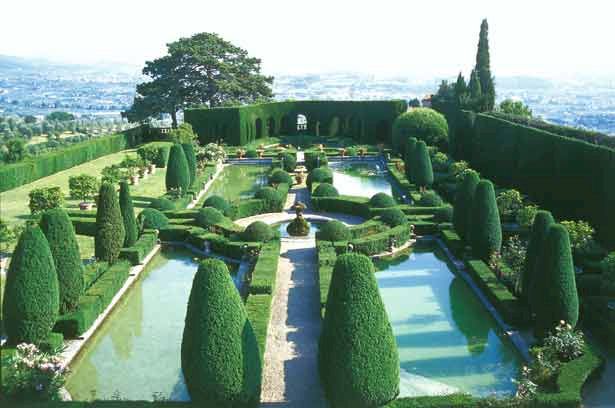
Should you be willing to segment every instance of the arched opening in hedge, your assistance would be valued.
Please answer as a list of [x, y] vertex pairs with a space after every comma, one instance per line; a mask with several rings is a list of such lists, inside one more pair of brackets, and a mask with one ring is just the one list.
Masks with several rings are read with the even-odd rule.
[[391, 126], [389, 122], [384, 120], [381, 120], [377, 123], [376, 128], [376, 140], [379, 142], [388, 143], [390, 142]]
[[296, 124], [297, 128], [296, 126], [297, 131], [306, 131], [308, 128], [308, 123], [307, 116], [304, 114], [298, 114], [297, 117]]
[[257, 139], [262, 137], [263, 136], [262, 127], [262, 120], [259, 118], [257, 118], [255, 122], [256, 138]]
[[280, 124], [280, 133], [283, 135], [287, 135], [291, 133], [290, 117], [288, 115], [284, 115], [281, 119]]
[[274, 136], [275, 134], [275, 122], [274, 118], [270, 117], [267, 120], [267, 135], [270, 136]]

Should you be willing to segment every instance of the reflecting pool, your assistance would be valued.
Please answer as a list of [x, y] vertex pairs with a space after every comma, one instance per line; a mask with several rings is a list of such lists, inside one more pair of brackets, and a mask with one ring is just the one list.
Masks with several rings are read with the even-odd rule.
[[516, 386], [512, 381], [522, 364], [522, 360], [511, 342], [503, 338], [496, 323], [466, 283], [454, 274], [439, 251], [432, 248], [416, 249], [410, 256], [404, 257], [393, 263], [376, 262], [377, 268], [382, 270], [375, 275], [396, 337], [400, 358], [400, 380], [401, 396], [435, 395], [456, 392], [463, 392], [478, 396], [497, 394], [506, 395], [514, 393]]
[[205, 197], [213, 195], [219, 195], [230, 201], [252, 198], [255, 192], [261, 187], [267, 185], [267, 175], [271, 166], [247, 165], [229, 165], [224, 168], [208, 190]]
[[379, 162], [350, 162], [348, 163], [340, 162], [329, 163], [333, 173], [333, 184], [341, 195], [348, 195], [366, 197], [371, 197], [375, 194], [381, 192], [391, 195], [394, 193], [386, 168]]

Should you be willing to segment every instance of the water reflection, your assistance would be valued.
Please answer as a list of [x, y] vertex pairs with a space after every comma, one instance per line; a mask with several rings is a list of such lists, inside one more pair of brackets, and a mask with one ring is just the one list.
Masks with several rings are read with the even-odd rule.
[[341, 195], [351, 195], [365, 197], [370, 197], [377, 193], [383, 192], [392, 196], [394, 192], [390, 181], [388, 178], [387, 172], [382, 169], [380, 164], [372, 162], [366, 163], [345, 163], [333, 163], [331, 166], [333, 173], [333, 184]]
[[261, 187], [267, 185], [267, 174], [269, 170], [269, 166], [247, 165], [231, 165], [226, 167], [213, 183], [207, 192], [206, 197], [213, 195], [219, 195], [230, 201], [249, 198], [252, 198], [255, 192]]

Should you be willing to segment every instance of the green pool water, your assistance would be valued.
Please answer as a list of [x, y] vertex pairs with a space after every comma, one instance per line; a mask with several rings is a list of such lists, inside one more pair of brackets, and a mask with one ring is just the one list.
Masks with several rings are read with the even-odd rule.
[[219, 195], [230, 201], [248, 198], [252, 198], [257, 189], [267, 184], [267, 175], [270, 169], [270, 166], [248, 165], [231, 165], [224, 168], [220, 175], [216, 179], [206, 193], [206, 197], [213, 195]]
[[187, 303], [193, 279], [197, 269], [197, 264], [188, 252], [172, 251], [157, 255], [140, 278], [116, 307], [71, 367], [71, 374], [66, 386], [74, 400], [108, 399], [120, 398], [130, 400], [152, 400], [156, 397], [180, 401], [189, 399], [181, 371], [180, 358], [181, 340]]
[[381, 270], [376, 275], [380, 291], [397, 341], [401, 366], [400, 377], [401, 396], [435, 395], [456, 392], [464, 392], [477, 396], [513, 394], [516, 388], [512, 380], [516, 375], [523, 362], [511, 342], [503, 338], [496, 323], [465, 282], [453, 273], [439, 251], [427, 248], [416, 250], [409, 256], [392, 263], [376, 262], [377, 268]]
[[383, 169], [381, 164], [372, 162], [366, 163], [358, 163], [332, 163], [330, 166], [333, 172], [333, 184], [341, 195], [348, 195], [366, 197], [371, 197], [377, 193], [383, 192], [390, 195], [394, 193], [393, 188], [385, 169]]

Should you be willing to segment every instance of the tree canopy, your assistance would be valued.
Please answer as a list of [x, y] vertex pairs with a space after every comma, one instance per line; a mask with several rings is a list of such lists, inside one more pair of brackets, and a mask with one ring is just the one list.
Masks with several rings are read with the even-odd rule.
[[273, 78], [261, 74], [261, 60], [248, 55], [248, 52], [223, 39], [215, 33], [200, 33], [188, 38], [181, 38], [174, 42], [167, 44], [168, 54], [155, 60], [146, 62], [143, 72], [151, 80], [137, 85], [137, 92], [132, 107], [123, 114], [132, 122], [143, 122], [156, 115], [167, 113], [171, 115], [173, 127], [177, 127], [177, 112], [189, 106], [204, 105], [211, 107], [227, 105], [231, 103], [247, 103], [270, 98], [272, 94], [271, 86]]

